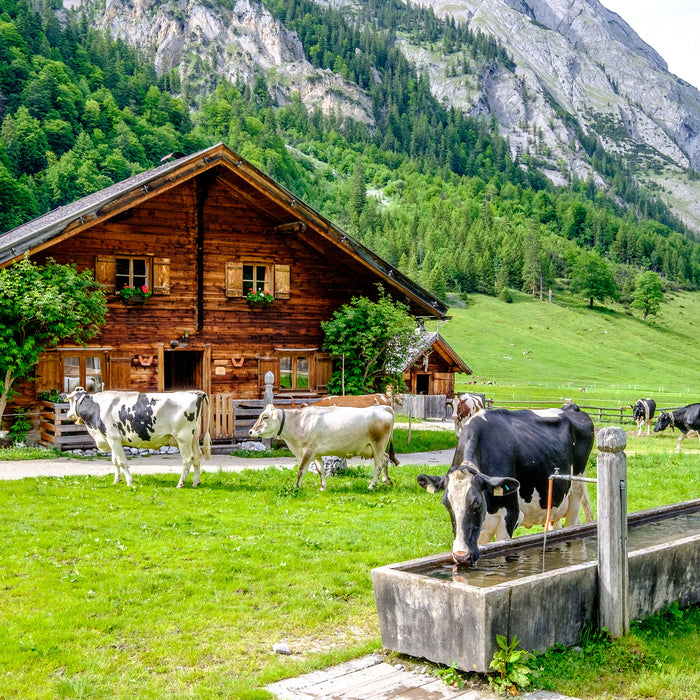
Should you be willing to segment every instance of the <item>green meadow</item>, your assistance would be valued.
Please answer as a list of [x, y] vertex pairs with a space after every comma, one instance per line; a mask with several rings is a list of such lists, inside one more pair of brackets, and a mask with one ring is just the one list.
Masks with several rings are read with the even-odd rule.
[[[700, 293], [669, 292], [658, 316], [642, 321], [640, 316], [612, 303], [608, 308], [597, 305], [591, 311], [582, 300], [554, 294], [552, 304], [515, 291], [512, 305], [492, 297], [473, 295], [468, 306], [450, 308], [451, 321], [438, 323], [440, 332], [473, 371], [473, 375], [458, 375], [457, 391], [482, 391], [496, 401], [551, 400], [558, 403], [568, 398], [587, 405], [624, 406], [640, 397], [653, 396], [661, 406], [674, 407], [700, 401], [700, 376], [697, 359], [700, 355]], [[437, 324], [429, 322], [428, 329], [433, 330]]]
[[[390, 467], [394, 486], [367, 491], [372, 465], [366, 464], [330, 481], [324, 493], [310, 474], [297, 490], [293, 471], [270, 468], [239, 473], [206, 472], [199, 489], [175, 489], [175, 475], [140, 475], [134, 467], [134, 488], [112, 485], [112, 477], [34, 478], [3, 482], [0, 492], [0, 588], [0, 698], [269, 699], [265, 685], [381, 649], [370, 572], [374, 567], [451, 549], [450, 521], [439, 496], [431, 496], [416, 485], [417, 473], [444, 473], [447, 465]], [[462, 377], [458, 389], [484, 392], [499, 405], [560, 403], [568, 397], [583, 405], [622, 406], [648, 394], [667, 407], [699, 400], [695, 322], [700, 310], [700, 294], [675, 293], [657, 317], [644, 322], [619, 308], [589, 310], [573, 299], [542, 302], [517, 293], [513, 305], [485, 297], [472, 297], [470, 305], [453, 308], [451, 321], [440, 324], [440, 332], [474, 370], [474, 376]], [[696, 696], [700, 681], [700, 607], [672, 609], [645, 622], [634, 622], [630, 636], [618, 641], [593, 633], [581, 641], [579, 650], [554, 649], [534, 661], [540, 675], [535, 685], [587, 700], [657, 698], [685, 700]], [[685, 440], [681, 455], [675, 453], [678, 431], [638, 438], [627, 424], [629, 512], [700, 497], [700, 441]], [[410, 446], [405, 423], [395, 433], [397, 452], [454, 447], [453, 433], [413, 429]], [[286, 642], [293, 653], [285, 657], [272, 652], [275, 642]], [[596, 474], [594, 447], [588, 475]], [[14, 451], [0, 457], [19, 458]]]

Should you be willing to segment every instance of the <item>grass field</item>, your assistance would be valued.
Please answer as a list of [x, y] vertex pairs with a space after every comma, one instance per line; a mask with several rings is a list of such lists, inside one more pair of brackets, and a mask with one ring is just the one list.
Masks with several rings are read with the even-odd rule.
[[497, 402], [522, 399], [563, 401], [566, 397], [590, 405], [626, 406], [642, 397], [653, 396], [661, 406], [674, 407], [700, 401], [700, 376], [693, 361], [700, 343], [700, 293], [677, 292], [670, 295], [657, 317], [650, 317], [646, 322], [619, 307], [589, 309], [581, 300], [554, 297], [553, 303], [542, 302], [522, 293], [514, 293], [514, 303], [506, 304], [493, 297], [473, 295], [467, 308], [450, 308], [451, 321], [439, 323], [440, 332], [474, 372], [472, 376], [458, 375], [457, 391], [482, 391]]
[[[111, 485], [111, 477], [38, 478], [4, 483], [0, 496], [0, 527], [3, 533], [0, 568], [3, 604], [0, 608], [0, 698], [267, 698], [266, 683], [352, 658], [381, 647], [369, 571], [374, 567], [450, 549], [452, 536], [448, 517], [440, 499], [417, 488], [415, 478], [419, 472], [444, 473], [444, 467], [404, 466], [390, 469], [395, 486], [366, 490], [371, 468], [368, 464], [343, 477], [330, 478], [327, 493], [310, 482], [297, 491], [292, 472], [276, 469], [203, 475], [201, 489], [174, 489], [172, 476], [135, 475], [135, 488]], [[636, 683], [628, 695], [614, 667], [623, 652], [613, 644], [610, 678], [601, 685], [607, 667], [579, 667], [572, 682], [566, 679], [580, 659], [570, 659], [563, 671], [565, 651], [557, 655], [542, 682], [563, 692], [586, 681], [593, 691], [576, 697], [603, 698], [612, 685], [618, 698], [658, 697], [686, 700], [680, 680], [667, 688], [669, 661], [698, 647], [698, 633], [679, 627], [663, 656], [635, 636], [647, 660], [628, 678]], [[684, 455], [668, 453], [675, 444], [661, 436], [629, 439], [630, 511], [685, 500], [698, 492], [698, 442]], [[700, 669], [680, 663], [686, 674], [683, 683], [700, 684]], [[650, 689], [662, 682], [663, 694], [637, 696], [640, 677]], [[286, 642], [294, 653], [287, 657], [271, 653], [274, 642]]]
[[[381, 647], [370, 576], [371, 568], [451, 549], [450, 521], [439, 496], [429, 496], [414, 483], [418, 472], [444, 473], [445, 466], [390, 468], [394, 486], [367, 491], [370, 465], [330, 479], [327, 492], [320, 492], [312, 479], [297, 491], [292, 472], [272, 468], [240, 473], [204, 473], [200, 489], [174, 489], [172, 475], [136, 475], [134, 488], [111, 485], [111, 477], [36, 478], [3, 483], [0, 492], [0, 587], [0, 698], [268, 699], [265, 684], [356, 657]], [[649, 394], [665, 407], [700, 401], [700, 384], [694, 362], [699, 335], [694, 324], [700, 310], [700, 295], [682, 293], [665, 305], [660, 316], [645, 323], [619, 309], [589, 311], [569, 298], [549, 305], [516, 293], [514, 305], [476, 296], [469, 307], [452, 310], [453, 319], [439, 329], [474, 371], [457, 389], [484, 392], [500, 406], [509, 400], [526, 406], [541, 400], [559, 404], [569, 397], [582, 405], [622, 406]], [[540, 685], [587, 700], [692, 699], [700, 686], [700, 607], [684, 612], [673, 611], [633, 627], [630, 637], [614, 641], [594, 637], [582, 641], [582, 651], [555, 649], [536, 661], [541, 668]], [[682, 455], [674, 454], [678, 432], [636, 438], [628, 425], [628, 491], [630, 512], [700, 496], [700, 442], [685, 440]], [[397, 452], [451, 448], [455, 437], [414, 430], [410, 446], [404, 424], [395, 433]], [[271, 652], [274, 642], [286, 642], [294, 653], [282, 657]], [[588, 475], [595, 476], [595, 449]]]

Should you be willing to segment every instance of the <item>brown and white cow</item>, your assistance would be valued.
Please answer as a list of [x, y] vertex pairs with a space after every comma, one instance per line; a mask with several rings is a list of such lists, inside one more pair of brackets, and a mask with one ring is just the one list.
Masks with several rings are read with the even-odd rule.
[[[177, 488], [183, 487], [190, 469], [194, 467], [193, 488], [199, 485], [202, 451], [206, 459], [211, 458], [211, 443], [209, 431], [209, 399], [206, 393], [199, 391], [185, 391], [162, 393], [144, 393], [125, 391], [106, 391], [93, 394], [87, 393], [83, 387], [78, 387], [65, 397], [69, 404], [68, 419], [84, 425], [100, 451], [111, 451], [115, 472], [114, 484], [121, 480], [121, 469], [125, 473], [127, 485], [132, 485], [132, 478], [127, 464], [123, 446], [158, 449], [165, 445], [178, 446], [182, 459], [182, 473]], [[203, 417], [205, 426], [202, 450], [199, 443]]]
[[394, 418], [393, 410], [387, 406], [373, 406], [361, 408], [336, 406], [310, 406], [300, 409], [275, 408], [273, 404], [268, 404], [248, 434], [254, 438], [282, 438], [299, 461], [297, 487], [301, 485], [303, 476], [312, 462], [316, 465], [320, 478], [322, 491], [327, 487], [320, 457], [327, 456], [374, 458], [375, 472], [368, 488], [374, 488], [381, 472], [384, 483], [390, 484], [386, 448], [392, 433]]
[[457, 396], [453, 401], [453, 411], [452, 418], [454, 422], [455, 436], [459, 437], [464, 424], [474, 415], [479, 411], [484, 409], [484, 402], [481, 396], [467, 393]]
[[[379, 393], [374, 394], [333, 396], [326, 396], [309, 405], [318, 406], [343, 406], [360, 408], [379, 405], [392, 407], [392, 399], [385, 394]], [[395, 454], [393, 444], [393, 439], [390, 439], [388, 447], [388, 456], [390, 461], [396, 465], [400, 464]]]

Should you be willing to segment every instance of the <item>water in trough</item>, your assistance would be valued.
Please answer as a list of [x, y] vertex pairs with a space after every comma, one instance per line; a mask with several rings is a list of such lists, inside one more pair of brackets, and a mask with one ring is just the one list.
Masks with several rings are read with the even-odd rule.
[[[543, 572], [543, 556], [541, 547], [532, 547], [500, 555], [484, 555], [474, 567], [454, 565], [447, 559], [410, 569], [412, 573], [433, 578], [456, 581], [483, 588]], [[630, 552], [673, 541], [679, 537], [700, 534], [700, 513], [696, 512], [662, 520], [631, 525], [628, 530], [628, 551]], [[544, 571], [550, 571], [595, 560], [597, 556], [597, 537], [589, 536], [584, 538], [558, 541], [547, 544], [544, 559]]]

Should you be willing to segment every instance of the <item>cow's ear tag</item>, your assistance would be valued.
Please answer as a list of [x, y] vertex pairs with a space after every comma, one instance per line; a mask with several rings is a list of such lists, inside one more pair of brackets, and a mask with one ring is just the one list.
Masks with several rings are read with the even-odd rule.
[[432, 483], [429, 483], [426, 487], [426, 491], [431, 494], [434, 494], [438, 491]]
[[501, 487], [495, 487], [493, 491], [494, 496], [495, 496], [499, 497], [504, 495], [504, 489]]

